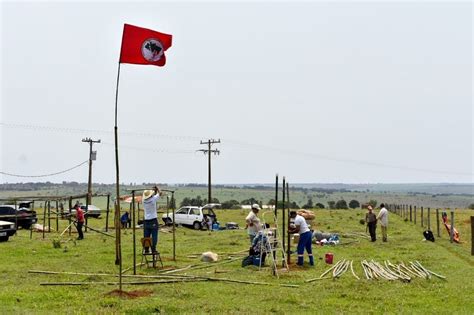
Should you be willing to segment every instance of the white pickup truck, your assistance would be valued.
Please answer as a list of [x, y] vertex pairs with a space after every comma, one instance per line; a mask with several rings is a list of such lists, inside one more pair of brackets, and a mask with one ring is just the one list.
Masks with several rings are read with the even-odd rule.
[[15, 223], [10, 222], [6, 221], [1, 221], [0, 219], [0, 242], [3, 241], [8, 241], [9, 237], [15, 234], [16, 230]]
[[[179, 209], [175, 213], [175, 224], [179, 224], [183, 225], [192, 226], [194, 229], [199, 230], [202, 228], [202, 224], [204, 221], [204, 217], [209, 217], [211, 224], [217, 222], [216, 214], [214, 213], [213, 209], [220, 206], [220, 204], [208, 204], [202, 207], [192, 206], [184, 206]], [[171, 225], [173, 222], [173, 216], [172, 212], [167, 214], [163, 214], [162, 219], [166, 225]]]

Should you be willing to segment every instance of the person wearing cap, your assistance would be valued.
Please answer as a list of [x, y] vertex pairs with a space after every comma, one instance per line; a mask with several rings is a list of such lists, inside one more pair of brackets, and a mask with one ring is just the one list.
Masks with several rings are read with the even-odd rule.
[[388, 216], [388, 211], [385, 207], [383, 203], [380, 206], [381, 209], [378, 215], [377, 216], [377, 220], [380, 221], [381, 228], [382, 232], [383, 242], [387, 242], [387, 236]]
[[142, 199], [144, 210], [144, 237], [152, 237], [152, 245], [151, 249], [152, 253], [156, 253], [156, 247], [158, 240], [158, 230], [157, 207], [157, 201], [159, 200], [161, 192], [159, 188], [156, 185], [153, 190], [145, 190], [142, 195]]
[[299, 215], [298, 215], [296, 211], [290, 211], [290, 218], [294, 220], [294, 224], [289, 226], [288, 233], [299, 233], [299, 239], [297, 248], [297, 252], [298, 256], [297, 265], [303, 266], [304, 260], [304, 252], [305, 248], [309, 257], [310, 266], [314, 266], [314, 258], [312, 252], [312, 233], [309, 228], [304, 217]]
[[376, 216], [373, 212], [372, 210], [374, 209], [370, 205], [367, 207], [368, 211], [366, 214], [366, 218], [365, 218], [371, 239], [372, 243], [376, 241], [376, 228], [377, 220]]
[[75, 207], [76, 211], [76, 227], [78, 234], [78, 236], [77, 240], [81, 240], [84, 238], [82, 228], [84, 224], [85, 220], [84, 216], [84, 212], [80, 206], [79, 203], [76, 203]]
[[251, 207], [251, 211], [249, 213], [246, 218], [246, 226], [249, 237], [250, 243], [251, 246], [252, 244], [254, 239], [257, 234], [260, 230], [261, 229], [260, 220], [257, 215], [261, 207], [257, 204], [253, 204]]

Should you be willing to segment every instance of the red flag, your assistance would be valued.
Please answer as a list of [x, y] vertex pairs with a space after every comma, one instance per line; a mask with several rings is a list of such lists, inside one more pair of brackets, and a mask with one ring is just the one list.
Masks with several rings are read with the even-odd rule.
[[127, 24], [125, 24], [124, 27], [122, 42], [120, 59], [120, 63], [139, 64], [149, 65], [164, 66], [166, 62], [165, 54], [164, 53], [172, 44], [172, 35], [166, 34], [143, 28]]

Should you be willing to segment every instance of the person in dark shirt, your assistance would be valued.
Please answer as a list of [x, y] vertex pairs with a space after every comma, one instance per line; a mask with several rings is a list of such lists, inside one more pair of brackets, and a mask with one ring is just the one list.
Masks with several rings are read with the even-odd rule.
[[372, 212], [373, 208], [369, 205], [368, 208], [368, 212], [366, 213], [366, 217], [365, 221], [366, 221], [369, 232], [371, 239], [372, 243], [376, 241], [376, 232], [377, 220], [376, 215]]

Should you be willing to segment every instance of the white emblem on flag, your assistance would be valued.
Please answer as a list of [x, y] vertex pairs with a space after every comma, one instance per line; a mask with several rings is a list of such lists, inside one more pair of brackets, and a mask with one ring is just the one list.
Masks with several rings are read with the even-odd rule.
[[155, 62], [159, 60], [163, 55], [164, 50], [162, 44], [158, 40], [151, 38], [153, 39], [148, 39], [143, 42], [141, 50], [143, 56], [147, 61], [151, 62]]

